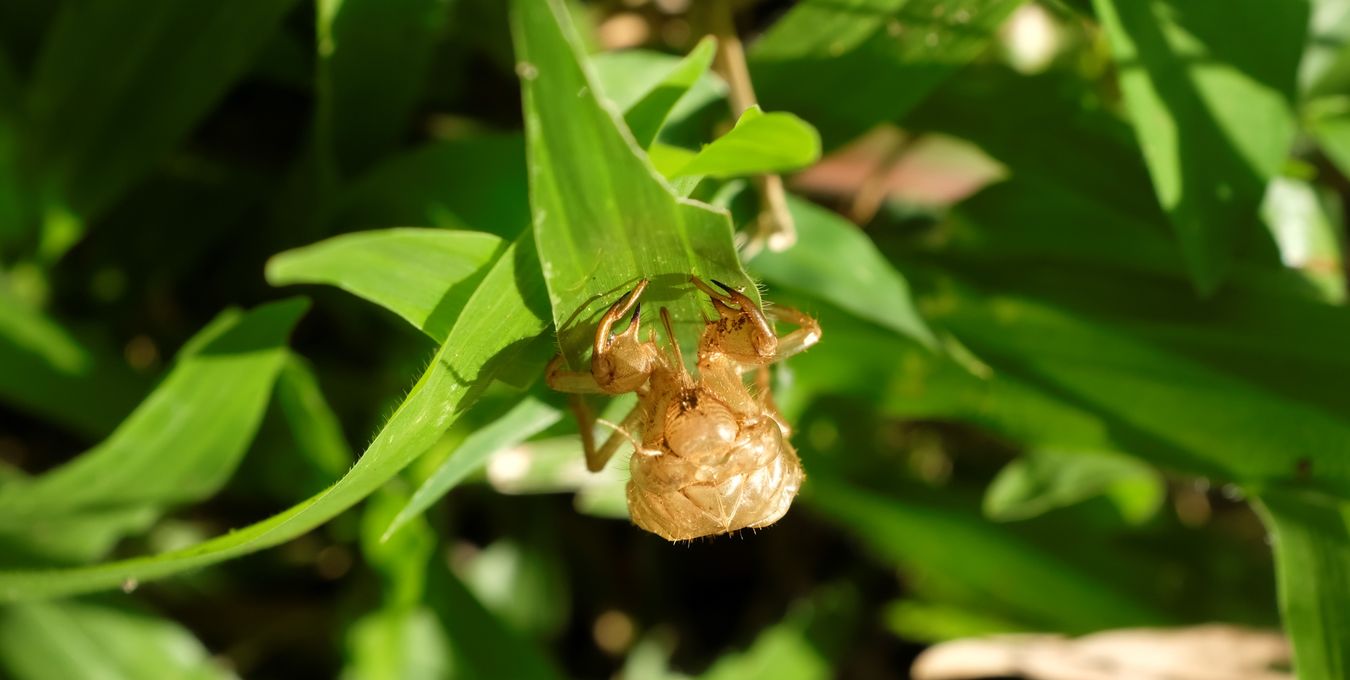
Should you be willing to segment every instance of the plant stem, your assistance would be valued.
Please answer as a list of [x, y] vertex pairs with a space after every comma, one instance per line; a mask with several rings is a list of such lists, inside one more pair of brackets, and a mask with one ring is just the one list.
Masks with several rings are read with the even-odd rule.
[[[757, 103], [743, 48], [735, 29], [731, 0], [708, 0], [708, 19], [712, 34], [718, 39], [717, 70], [728, 83], [730, 90], [729, 96], [733, 111], [738, 118], [746, 110]], [[754, 178], [754, 183], [760, 198], [760, 211], [752, 232], [744, 247], [745, 256], [751, 256], [765, 246], [773, 252], [782, 252], [796, 243], [795, 225], [788, 209], [784, 184], [780, 175], [761, 175]]]

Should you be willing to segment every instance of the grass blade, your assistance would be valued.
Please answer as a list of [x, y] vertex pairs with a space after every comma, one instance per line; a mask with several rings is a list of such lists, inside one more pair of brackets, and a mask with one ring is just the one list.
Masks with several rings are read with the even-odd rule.
[[335, 479], [348, 469], [355, 457], [344, 436], [339, 419], [328, 404], [312, 367], [302, 356], [289, 353], [277, 382], [276, 397], [282, 414], [289, 426], [299, 454], [305, 457], [319, 470]]
[[438, 342], [444, 342], [464, 305], [505, 245], [499, 237], [479, 232], [400, 228], [343, 235], [275, 255], [267, 265], [267, 279], [274, 285], [305, 283], [334, 285], [386, 308], [408, 321]]
[[1051, 629], [1078, 632], [1135, 625], [1158, 624], [1167, 618], [1110, 578], [1084, 568], [978, 516], [974, 512], [878, 494], [817, 474], [805, 489], [812, 506], [853, 531], [876, 552], [902, 565], [916, 576], [937, 582], [949, 581], [969, 590], [984, 611], [1002, 611], [1015, 615], [1019, 621]]
[[28, 482], [0, 488], [0, 528], [12, 531], [41, 526], [64, 516], [141, 505], [165, 505], [208, 497], [226, 481], [245, 451], [262, 417], [275, 380], [287, 356], [286, 337], [308, 304], [300, 299], [264, 305], [246, 314], [226, 313], [190, 342], [166, 379], [106, 441], [68, 463]]
[[1350, 509], [1344, 501], [1320, 494], [1273, 491], [1262, 495], [1258, 508], [1272, 536], [1277, 568], [1281, 607], [1286, 629], [1294, 645], [1296, 671], [1300, 680], [1335, 680], [1350, 676]]
[[773, 109], [793, 111], [813, 123], [820, 131], [828, 148], [836, 147], [881, 122], [897, 120], [943, 82], [984, 51], [995, 32], [1021, 0], [805, 0], [797, 4], [758, 41], [749, 52], [751, 73], [761, 104]]
[[820, 157], [820, 137], [813, 127], [793, 114], [780, 112], [765, 113], [756, 105], [743, 113], [733, 129], [704, 147], [684, 166], [670, 174], [671, 177], [706, 176], [722, 179], [747, 175], [774, 174], [800, 169], [815, 162]]
[[631, 106], [626, 109], [625, 120], [637, 144], [643, 148], [649, 147], [676, 106], [699, 80], [707, 74], [715, 55], [716, 39], [708, 35], [660, 81]]
[[318, 94], [316, 113], [320, 142], [331, 151], [337, 177], [346, 177], [365, 168], [402, 140], [425, 81], [434, 46], [448, 15], [444, 0], [322, 0], [317, 3]]
[[430, 477], [422, 484], [389, 524], [381, 540], [386, 540], [407, 522], [424, 512], [470, 474], [486, 463], [488, 457], [495, 452], [516, 445], [561, 420], [561, 412], [537, 400], [527, 397], [499, 419], [469, 435], [454, 453], [444, 461]]
[[361, 501], [428, 449], [474, 400], [505, 364], [547, 328], [547, 303], [529, 235], [504, 252], [472, 297], [459, 321], [420, 379], [359, 460], [342, 479], [323, 492], [263, 521], [181, 550], [80, 568], [0, 572], [0, 601], [48, 598], [109, 588], [199, 568], [282, 543], [307, 532]]
[[174, 622], [143, 613], [86, 602], [67, 601], [13, 605], [0, 609], [0, 672], [14, 680], [95, 680], [112, 677], [169, 677], [193, 680], [225, 679], [236, 677], [214, 661], [209, 650], [188, 631]]
[[513, 2], [512, 22], [523, 93], [534, 229], [562, 350], [573, 366], [579, 365], [591, 343], [597, 317], [616, 299], [643, 278], [650, 278], [648, 315], [660, 304], [667, 306], [688, 343], [703, 322], [700, 304], [687, 282], [690, 274], [717, 279], [758, 296], [736, 257], [728, 214], [702, 204], [678, 199], [651, 165], [612, 110], [601, 103], [564, 5], [558, 0]]
[[798, 245], [783, 252], [761, 251], [749, 264], [752, 271], [774, 285], [809, 294], [917, 342], [931, 349], [936, 347], [936, 339], [915, 306], [908, 282], [880, 252], [868, 237], [854, 225], [833, 213], [802, 199], [789, 197], [789, 208], [797, 227]]
[[[1121, 88], [1160, 202], [1169, 213], [1195, 285], [1203, 293], [1211, 292], [1227, 277], [1236, 253], [1251, 247], [1262, 229], [1257, 212], [1269, 180], [1281, 170], [1295, 136], [1298, 68], [1308, 24], [1307, 1], [1271, 3], [1263, 0], [1242, 0], [1212, 4], [1183, 3], [1172, 0], [1094, 0], [1094, 6], [1108, 36], [1120, 72]], [[1194, 62], [1203, 56], [1203, 68]]]

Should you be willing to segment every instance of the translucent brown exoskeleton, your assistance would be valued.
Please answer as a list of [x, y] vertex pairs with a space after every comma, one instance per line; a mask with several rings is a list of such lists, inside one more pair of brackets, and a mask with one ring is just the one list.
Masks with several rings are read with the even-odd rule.
[[[641, 336], [639, 299], [649, 283], [645, 279], [611, 306], [597, 325], [590, 372], [567, 371], [560, 355], [549, 365], [546, 380], [553, 389], [576, 394], [637, 394], [638, 402], [601, 447], [595, 447], [587, 410], [578, 408], [588, 469], [599, 472], [625, 440], [634, 445], [626, 496], [632, 520], [639, 526], [674, 542], [773, 524], [786, 513], [804, 478], [800, 461], [788, 438], [790, 430], [774, 403], [769, 385], [769, 366], [810, 347], [822, 337], [817, 321], [795, 310], [775, 306], [770, 317], [798, 326], [779, 338], [769, 319], [746, 294], [713, 280], [714, 287], [693, 276], [691, 283], [709, 297], [718, 317], [706, 323], [698, 345], [697, 377], [686, 367], [666, 309], [659, 310], [670, 344], [662, 348], [650, 328], [645, 338]], [[746, 383], [746, 373], [753, 373], [754, 390]], [[615, 329], [627, 316], [627, 328]]]

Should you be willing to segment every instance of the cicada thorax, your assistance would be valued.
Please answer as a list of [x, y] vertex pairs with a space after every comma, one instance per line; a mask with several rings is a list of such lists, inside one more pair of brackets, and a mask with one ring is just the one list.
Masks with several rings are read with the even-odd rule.
[[799, 460], [776, 421], [765, 413], [743, 384], [729, 393], [724, 383], [711, 390], [707, 381], [717, 373], [705, 371], [700, 379], [658, 397], [654, 389], [644, 439], [645, 455], [635, 455], [630, 463], [631, 477], [627, 492], [632, 520], [643, 528], [674, 541], [771, 524], [783, 516], [804, 478]]

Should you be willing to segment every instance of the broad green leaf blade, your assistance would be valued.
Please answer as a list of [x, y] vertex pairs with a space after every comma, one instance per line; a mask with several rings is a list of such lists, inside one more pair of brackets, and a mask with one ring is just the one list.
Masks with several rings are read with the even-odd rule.
[[399, 228], [343, 235], [276, 255], [267, 264], [267, 279], [274, 285], [305, 283], [334, 285], [393, 311], [438, 342], [445, 340], [464, 305], [505, 245], [500, 238], [486, 233], [429, 229]]
[[803, 0], [773, 26], [749, 51], [751, 72], [761, 103], [768, 108], [796, 112], [819, 129], [827, 148], [834, 148], [881, 122], [898, 120], [936, 87], [983, 51], [996, 30], [1020, 0]]
[[1156, 624], [1165, 620], [1164, 616], [1112, 578], [1088, 569], [985, 520], [974, 513], [893, 496], [883, 496], [817, 474], [803, 490], [813, 507], [846, 527], [875, 552], [899, 564], [915, 577], [955, 582], [973, 594], [988, 612], [1006, 611], [1025, 624], [1069, 632], [1082, 632], [1106, 628]]
[[[649, 158], [655, 169], [668, 179], [675, 178], [681, 169], [686, 166], [697, 156], [698, 152], [657, 142], [652, 144], [648, 152]], [[675, 186], [677, 192], [684, 196], [689, 192], [684, 190], [684, 186]], [[700, 178], [694, 178], [696, 183]]]
[[1116, 501], [1123, 518], [1133, 523], [1142, 523], [1154, 515], [1164, 499], [1166, 490], [1163, 478], [1150, 467], [1133, 459], [1116, 454], [1040, 450], [1029, 452], [1003, 468], [988, 487], [984, 500], [985, 515], [997, 521], [1019, 520], [1034, 517], [1056, 508], [1068, 506], [1102, 495]]
[[0, 572], [0, 601], [48, 598], [115, 587], [125, 582], [144, 581], [202, 567], [280, 544], [312, 530], [365, 498], [432, 446], [500, 370], [548, 328], [547, 300], [529, 235], [505, 251], [468, 303], [464, 312], [431, 364], [358, 461], [344, 477], [327, 490], [267, 519], [188, 548], [155, 555], [71, 569]]
[[672, 177], [693, 176], [707, 176], [724, 179], [739, 176], [782, 173], [803, 168], [815, 162], [820, 157], [820, 137], [813, 127], [793, 114], [780, 112], [764, 113], [756, 106], [746, 110], [733, 129], [702, 148], [689, 163], [673, 173]]
[[338, 177], [350, 176], [379, 158], [405, 136], [411, 115], [423, 88], [434, 47], [448, 16], [448, 0], [321, 0], [317, 3], [318, 95], [316, 114], [320, 140], [332, 152]]
[[803, 199], [789, 197], [789, 207], [797, 227], [798, 244], [781, 253], [762, 251], [749, 264], [751, 271], [774, 285], [809, 294], [931, 348], [936, 346], [934, 335], [915, 307], [908, 283], [862, 231], [842, 218]]
[[277, 382], [276, 397], [282, 413], [287, 422], [299, 454], [305, 457], [319, 470], [336, 479], [348, 469], [355, 458], [341, 428], [341, 424], [325, 398], [317, 377], [309, 363], [297, 354], [289, 353]]
[[29, 86], [28, 100], [31, 124], [24, 139], [35, 165], [45, 220], [42, 249], [48, 257], [58, 256], [79, 238], [81, 222], [96, 217], [145, 174], [190, 131], [237, 78], [295, 2], [291, 0], [215, 0], [186, 4], [173, 0], [98, 0], [64, 5], [50, 31]]
[[100, 680], [108, 678], [156, 677], [189, 680], [222, 680], [236, 676], [215, 662], [210, 652], [187, 630], [173, 622], [147, 614], [81, 601], [13, 604], [0, 609], [0, 675], [13, 680]]
[[1317, 494], [1273, 490], [1262, 495], [1258, 509], [1270, 532], [1277, 568], [1281, 607], [1285, 627], [1294, 646], [1296, 671], [1300, 680], [1335, 680], [1350, 676], [1350, 508], [1344, 500]]
[[690, 275], [721, 280], [756, 297], [757, 292], [737, 260], [728, 216], [705, 205], [678, 199], [645, 158], [613, 111], [598, 99], [594, 80], [585, 71], [582, 53], [565, 8], [559, 0], [513, 2], [512, 22], [523, 93], [534, 229], [563, 353], [574, 367], [580, 364], [591, 344], [597, 317], [642, 277], [654, 282], [647, 295], [649, 317], [658, 305], [667, 306], [687, 345], [703, 323], [700, 302], [687, 282]]
[[699, 80], [707, 74], [715, 55], [716, 41], [712, 36], [706, 37], [659, 82], [632, 105], [626, 108], [625, 121], [638, 145], [644, 148], [649, 147], [676, 106]]
[[410, 520], [420, 515], [473, 472], [486, 463], [487, 458], [496, 451], [516, 445], [559, 421], [562, 415], [559, 411], [537, 400], [527, 397], [499, 419], [471, 434], [450, 457], [446, 459], [420, 487], [384, 530], [382, 540], [386, 540]]
[[64, 517], [145, 505], [159, 506], [201, 499], [215, 492], [229, 478], [256, 431], [277, 376], [287, 355], [286, 338], [307, 305], [302, 299], [264, 305], [246, 314], [225, 314], [191, 341], [169, 375], [106, 441], [68, 463], [32, 480], [0, 488], [0, 529], [7, 531], [54, 531], [44, 523], [59, 522]]
[[0, 299], [0, 399], [23, 411], [68, 428], [91, 439], [105, 436], [129, 413], [148, 387], [146, 380], [132, 372], [122, 358], [108, 349], [84, 343], [51, 319], [12, 300]]
[[1094, 5], [1109, 37], [1120, 75], [1121, 87], [1160, 202], [1168, 212], [1196, 286], [1203, 293], [1210, 293], [1228, 276], [1236, 253], [1253, 247], [1262, 230], [1257, 212], [1269, 180], [1276, 175], [1286, 158], [1296, 130], [1295, 106], [1298, 68], [1308, 24], [1307, 1], [1269, 2], [1263, 0], [1199, 3], [1168, 0], [1095, 0]]

